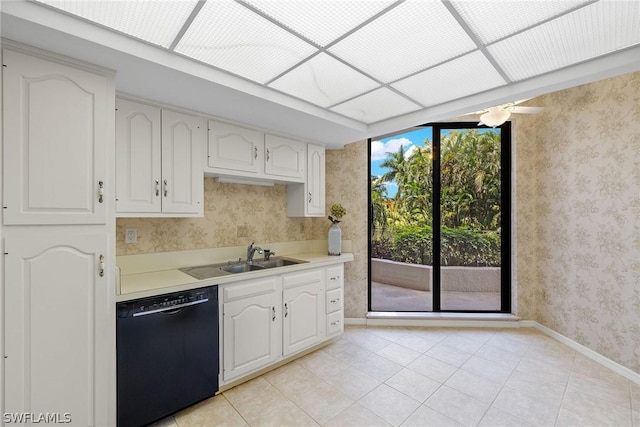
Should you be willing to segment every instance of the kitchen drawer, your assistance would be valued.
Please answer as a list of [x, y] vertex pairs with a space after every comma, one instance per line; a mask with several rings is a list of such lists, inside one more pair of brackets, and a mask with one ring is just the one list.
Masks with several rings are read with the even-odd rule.
[[236, 284], [227, 285], [223, 287], [223, 302], [228, 302], [240, 299], [282, 291], [280, 287], [279, 288], [277, 279], [274, 275], [273, 277], [267, 277], [259, 279], [250, 280]]
[[326, 294], [326, 312], [331, 313], [342, 309], [343, 304], [342, 303], [342, 287], [337, 289], [329, 290]]
[[340, 333], [344, 330], [343, 321], [343, 311], [341, 310], [327, 315], [327, 328], [326, 330], [327, 336], [331, 336]]
[[320, 269], [305, 271], [297, 273], [291, 273], [283, 275], [283, 289], [289, 289], [301, 286], [305, 286], [311, 284], [320, 284], [320, 287], [324, 281], [324, 271], [321, 267]]
[[341, 288], [343, 285], [343, 278], [344, 272], [343, 263], [332, 267], [327, 267], [326, 271], [327, 275], [327, 290], [332, 289]]

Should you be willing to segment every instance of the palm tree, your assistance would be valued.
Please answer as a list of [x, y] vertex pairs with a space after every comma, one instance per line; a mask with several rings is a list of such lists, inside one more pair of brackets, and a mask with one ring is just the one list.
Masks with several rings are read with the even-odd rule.
[[372, 235], [377, 234], [380, 238], [385, 232], [387, 227], [388, 213], [388, 203], [386, 182], [381, 177], [371, 176], [371, 190], [372, 224], [371, 229]]
[[382, 182], [395, 182], [398, 186], [398, 190], [395, 196], [396, 200], [400, 199], [403, 193], [403, 180], [406, 176], [407, 163], [405, 157], [405, 153], [404, 146], [401, 145], [399, 149], [396, 153], [387, 153], [387, 158], [380, 165], [380, 167], [389, 169], [389, 171], [383, 174], [380, 178]]

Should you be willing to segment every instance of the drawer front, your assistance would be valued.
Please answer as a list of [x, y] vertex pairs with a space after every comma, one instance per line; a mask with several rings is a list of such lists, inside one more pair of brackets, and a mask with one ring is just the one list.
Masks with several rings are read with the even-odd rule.
[[311, 284], [318, 284], [322, 285], [324, 279], [323, 275], [324, 273], [323, 269], [319, 269], [315, 270], [305, 271], [302, 272], [283, 275], [283, 289], [289, 289], [301, 286], [305, 286]]
[[337, 289], [329, 290], [326, 294], [326, 313], [332, 313], [339, 310], [342, 310], [343, 306], [342, 291], [342, 287]]
[[327, 275], [327, 289], [332, 289], [341, 288], [343, 285], [344, 268], [342, 264], [330, 267], [327, 267], [326, 271]]
[[327, 336], [331, 336], [343, 332], [344, 328], [343, 321], [343, 311], [341, 310], [327, 315]]
[[278, 292], [282, 289], [278, 284], [280, 279], [276, 277], [265, 277], [265, 278], [250, 280], [244, 282], [240, 282], [236, 284], [228, 284], [223, 287], [223, 300], [225, 303], [239, 299]]

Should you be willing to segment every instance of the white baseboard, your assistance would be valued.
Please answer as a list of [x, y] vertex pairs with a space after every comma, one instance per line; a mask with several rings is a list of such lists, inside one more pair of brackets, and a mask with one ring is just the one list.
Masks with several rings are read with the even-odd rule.
[[640, 385], [640, 373], [635, 372], [567, 337], [533, 320], [519, 320], [515, 315], [507, 319], [501, 315], [488, 315], [492, 317], [462, 314], [436, 313], [420, 313], [420, 315], [412, 313], [390, 313], [386, 315], [378, 313], [370, 313], [367, 318], [344, 318], [345, 325], [372, 326], [413, 326], [446, 327], [521, 328], [533, 328], [566, 345], [581, 354], [637, 384]]

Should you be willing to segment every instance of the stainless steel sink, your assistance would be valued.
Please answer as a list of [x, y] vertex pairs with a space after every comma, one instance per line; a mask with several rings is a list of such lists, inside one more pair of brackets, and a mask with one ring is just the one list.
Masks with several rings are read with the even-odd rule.
[[221, 263], [182, 268], [179, 270], [199, 280], [202, 280], [234, 274], [250, 272], [298, 264], [308, 262], [289, 258], [275, 257], [267, 261], [255, 261], [252, 263], [243, 262], [237, 263]]

